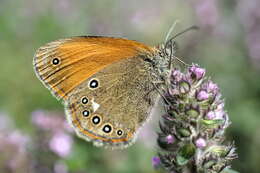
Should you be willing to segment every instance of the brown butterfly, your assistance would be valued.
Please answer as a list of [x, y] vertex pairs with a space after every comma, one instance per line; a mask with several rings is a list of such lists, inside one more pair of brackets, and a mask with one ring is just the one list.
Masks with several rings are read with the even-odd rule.
[[152, 47], [138, 42], [121, 38], [117, 38], [94, 36], [84, 36], [63, 39], [49, 43], [38, 49], [35, 55], [33, 64], [37, 76], [56, 98], [61, 99], [64, 103], [68, 121], [75, 130], [77, 134], [85, 140], [92, 141], [97, 145], [101, 145], [114, 148], [118, 147], [122, 148], [127, 146], [133, 142], [140, 127], [146, 122], [149, 117], [149, 113], [158, 95], [158, 84], [163, 83], [169, 71], [169, 66], [173, 53], [174, 43], [171, 38], [166, 44], [162, 44], [156, 47]]

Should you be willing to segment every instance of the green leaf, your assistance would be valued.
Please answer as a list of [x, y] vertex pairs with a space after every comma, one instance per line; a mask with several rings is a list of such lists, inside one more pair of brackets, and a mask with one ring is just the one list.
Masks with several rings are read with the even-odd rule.
[[201, 123], [206, 126], [210, 128], [215, 128], [224, 123], [224, 120], [220, 119], [216, 119], [218, 120], [201, 120]]
[[183, 81], [179, 83], [179, 89], [180, 93], [185, 94], [189, 92], [190, 90], [190, 84], [188, 82], [184, 81]]
[[194, 145], [192, 144], [189, 144], [185, 145], [178, 151], [176, 159], [177, 159], [177, 163], [180, 165], [184, 165], [187, 164], [190, 159], [194, 156], [196, 149]]
[[187, 159], [179, 155], [177, 155], [176, 159], [177, 157], [177, 161], [178, 165], [182, 165], [180, 166], [187, 164], [189, 160], [190, 159]]
[[168, 114], [169, 113], [172, 117], [174, 117], [178, 116], [178, 112], [177, 114], [176, 110], [169, 110]]
[[207, 169], [211, 167], [216, 164], [216, 161], [215, 161], [211, 160], [213, 161], [209, 161], [205, 163], [204, 163], [203, 167]]
[[222, 171], [220, 172], [223, 173], [240, 173], [236, 171], [228, 168], [227, 168]]
[[182, 137], [188, 137], [192, 134], [191, 133], [188, 129], [187, 129], [182, 128], [178, 129], [178, 131]]
[[186, 110], [186, 114], [191, 117], [194, 118], [196, 118], [199, 114], [199, 112], [195, 109], [191, 109], [187, 111]]
[[227, 154], [227, 150], [225, 146], [216, 146], [218, 145], [210, 147], [209, 151], [212, 153], [213, 153], [221, 157], [222, 155], [222, 157], [226, 155]]

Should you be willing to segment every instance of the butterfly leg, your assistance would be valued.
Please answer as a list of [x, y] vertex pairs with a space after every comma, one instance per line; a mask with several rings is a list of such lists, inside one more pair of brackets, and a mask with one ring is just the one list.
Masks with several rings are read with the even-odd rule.
[[154, 81], [156, 82], [152, 82], [153, 86], [153, 88], [152, 88], [148, 91], [147, 92], [144, 96], [145, 100], [150, 104], [151, 104], [151, 99], [149, 95], [151, 95], [149, 94], [156, 90], [159, 94], [164, 100], [166, 103], [170, 104], [170, 102], [166, 99], [164, 95], [161, 91], [162, 89], [159, 88], [159, 86], [164, 84], [164, 81]]
[[150, 104], [152, 104], [152, 100], [151, 99], [150, 94], [154, 92], [156, 89], [154, 85], [155, 83], [155, 85], [158, 84], [163, 84], [163, 81], [156, 81], [151, 83], [153, 83], [152, 89], [151, 87], [147, 92], [146, 92], [144, 96], [143, 96], [146, 101]]
[[152, 83], [154, 87], [155, 90], [156, 88], [156, 90], [163, 99], [169, 106], [170, 104], [170, 102], [168, 100], [161, 91], [163, 90], [161, 89], [159, 89], [157, 85], [160, 84], [164, 84], [163, 80], [161, 83], [156, 82], [152, 82]]
[[148, 103], [150, 106], [152, 103], [152, 99], [151, 101], [150, 93], [151, 93], [156, 89], [154, 87], [152, 88], [148, 91], [147, 91], [143, 97], [144, 97], [144, 98]]

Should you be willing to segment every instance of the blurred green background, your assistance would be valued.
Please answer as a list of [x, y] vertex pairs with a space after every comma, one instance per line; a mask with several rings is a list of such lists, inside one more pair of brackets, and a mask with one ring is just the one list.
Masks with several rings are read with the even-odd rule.
[[98, 173], [102, 172], [115, 173], [149, 173], [154, 172], [151, 162], [152, 156], [156, 154], [155, 135], [155, 130], [148, 126], [141, 134], [136, 144], [124, 150], [114, 151], [98, 148], [76, 137], [65, 121], [63, 107], [38, 80], [33, 72], [32, 61], [33, 55], [37, 48], [50, 41], [71, 36], [88, 35], [101, 35], [122, 37], [143, 42], [149, 45], [156, 45], [163, 42], [168, 31], [173, 22], [179, 20], [178, 24], [174, 31], [175, 34], [194, 24], [200, 27], [199, 31], [186, 33], [177, 38], [178, 46], [178, 56], [188, 63], [197, 63], [207, 69], [207, 73], [220, 87], [226, 102], [226, 109], [233, 124], [227, 129], [227, 139], [235, 141], [239, 158], [233, 162], [233, 168], [240, 172], [260, 173], [260, 86], [260, 23], [260, 0], [174, 0], [82, 0], [77, 1], [63, 0], [0, 0], [0, 153], [0, 173], [7, 173]]

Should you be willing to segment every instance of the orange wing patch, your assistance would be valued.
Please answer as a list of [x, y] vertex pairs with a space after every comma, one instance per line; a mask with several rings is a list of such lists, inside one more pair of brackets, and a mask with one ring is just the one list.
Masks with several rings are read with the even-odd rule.
[[141, 54], [148, 55], [153, 55], [156, 49], [138, 42], [121, 38], [99, 37], [75, 37], [73, 38], [60, 40], [49, 43], [37, 50], [34, 59], [34, 66], [37, 75], [47, 88], [49, 88], [55, 96], [59, 99], [61, 98], [66, 100], [71, 91], [81, 83], [91, 76], [110, 64], [122, 60], [122, 59], [134, 57]]

